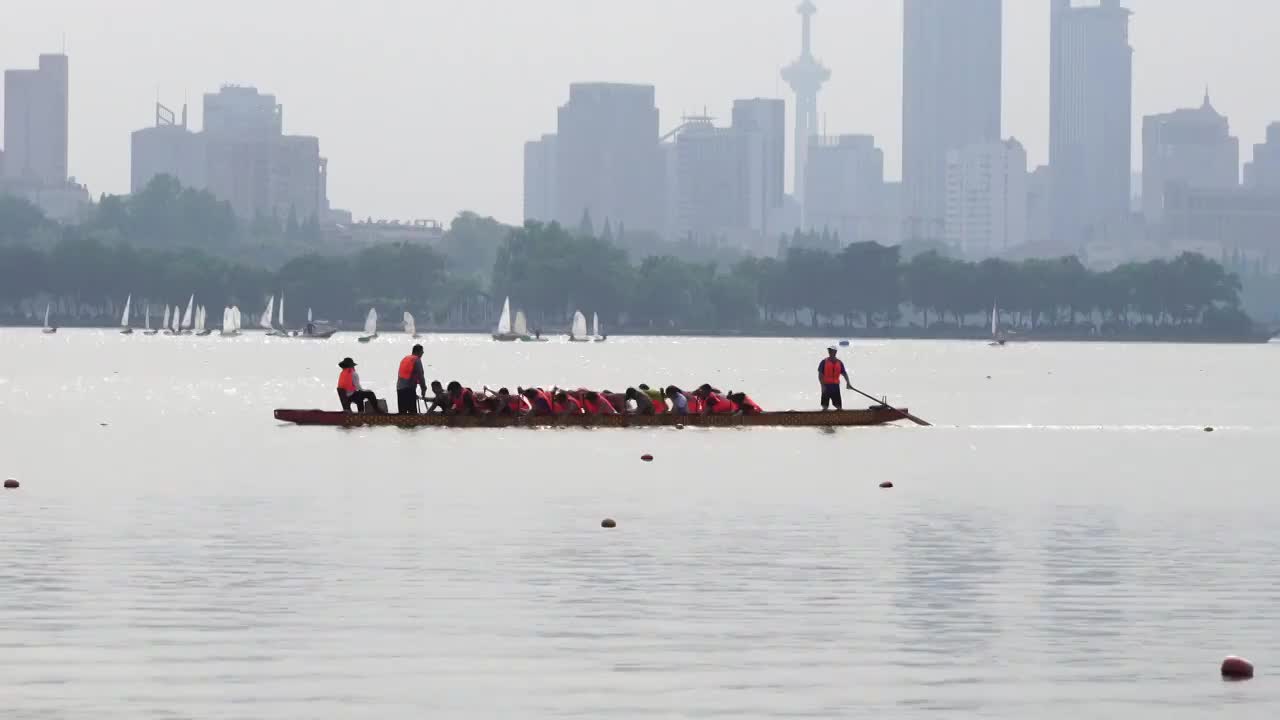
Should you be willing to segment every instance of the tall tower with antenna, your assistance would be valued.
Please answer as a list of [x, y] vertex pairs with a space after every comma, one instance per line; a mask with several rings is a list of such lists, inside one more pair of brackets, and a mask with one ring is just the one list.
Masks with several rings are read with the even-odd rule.
[[812, 55], [811, 32], [812, 16], [818, 11], [812, 0], [803, 0], [797, 7], [797, 13], [802, 17], [802, 40], [800, 57], [782, 70], [782, 77], [790, 86], [796, 97], [794, 168], [794, 195], [803, 209], [805, 193], [804, 186], [809, 140], [818, 133], [817, 96], [824, 83], [830, 79], [831, 72]]

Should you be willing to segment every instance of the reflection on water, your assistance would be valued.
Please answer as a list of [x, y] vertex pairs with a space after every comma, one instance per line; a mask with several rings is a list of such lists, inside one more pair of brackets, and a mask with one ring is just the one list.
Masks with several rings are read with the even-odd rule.
[[[1275, 367], [1275, 347], [1031, 345], [996, 354], [966, 343], [866, 343], [843, 351], [859, 384], [939, 424], [935, 429], [553, 432], [294, 428], [274, 423], [271, 407], [328, 405], [337, 359], [357, 355], [365, 381], [385, 395], [404, 344], [391, 338], [373, 343], [143, 338], [75, 331], [50, 336], [0, 329], [8, 360], [0, 372], [0, 475], [22, 478], [22, 489], [0, 493], [0, 661], [7, 718], [708, 717], [967, 717], [1020, 718], [1270, 716], [1280, 697], [1264, 670], [1280, 653], [1280, 537], [1273, 529], [1280, 489], [1270, 480], [1280, 386], [1258, 381]], [[810, 378], [823, 342], [613, 338], [606, 344], [504, 348], [477, 338], [427, 337], [428, 374], [476, 383], [621, 385], [657, 381], [742, 387], [770, 407], [804, 407], [816, 401]], [[1221, 684], [1216, 665], [1228, 652], [1251, 656], [1263, 673], [1249, 684]]]

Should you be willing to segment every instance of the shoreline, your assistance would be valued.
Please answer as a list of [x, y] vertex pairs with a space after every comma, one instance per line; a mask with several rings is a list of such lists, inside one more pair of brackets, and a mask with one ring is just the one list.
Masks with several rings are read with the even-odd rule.
[[[991, 343], [993, 338], [983, 332], [931, 332], [916, 328], [874, 331], [863, 329], [822, 328], [816, 329], [807, 328], [802, 330], [780, 331], [758, 330], [728, 331], [685, 330], [624, 330], [610, 333], [607, 337], [639, 337], [775, 339], [819, 339], [825, 342], [864, 340], [929, 340]], [[1268, 344], [1275, 336], [1271, 332], [1260, 330], [1245, 336], [1226, 336], [1202, 334], [1132, 333], [1101, 336], [1083, 333], [1026, 334], [1008, 338], [1007, 345], [1038, 343], [1198, 344], [1247, 345]], [[453, 328], [434, 328], [418, 327], [419, 334], [479, 335], [490, 336], [493, 330], [473, 327]], [[79, 330], [119, 331], [119, 326], [83, 325], [64, 325], [57, 329]], [[0, 324], [0, 329], [42, 329], [39, 325]], [[241, 330], [241, 336], [262, 335], [266, 331], [255, 328]], [[544, 341], [567, 337], [568, 333], [544, 333]], [[363, 329], [339, 327], [338, 334], [359, 334]], [[393, 336], [405, 334], [400, 329], [380, 331], [379, 335]], [[142, 334], [141, 328], [134, 328], [135, 334]], [[218, 332], [214, 331], [210, 337], [218, 337]]]

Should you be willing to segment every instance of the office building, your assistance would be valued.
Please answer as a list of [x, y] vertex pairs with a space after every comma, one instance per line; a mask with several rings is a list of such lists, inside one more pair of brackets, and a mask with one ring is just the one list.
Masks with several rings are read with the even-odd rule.
[[68, 177], [69, 65], [68, 56], [61, 54], [39, 55], [38, 68], [6, 70], [4, 74], [4, 120], [5, 178], [31, 185], [57, 187], [66, 184]]
[[567, 227], [576, 227], [584, 214], [589, 214], [598, 229], [608, 220], [614, 227], [623, 224], [629, 229], [661, 232], [664, 224], [662, 163], [659, 148], [659, 113], [654, 103], [653, 86], [605, 83], [571, 84], [569, 101], [559, 109], [555, 148], [555, 219]]
[[557, 139], [555, 134], [545, 134], [539, 140], [527, 142], [524, 149], [524, 220], [529, 221], [550, 222], [555, 218], [556, 208], [555, 190], [556, 182]]
[[1141, 203], [1143, 215], [1148, 224], [1158, 224], [1163, 218], [1165, 188], [1173, 182], [1195, 190], [1229, 190], [1239, 186], [1240, 151], [1238, 138], [1230, 136], [1229, 120], [1214, 109], [1207, 92], [1199, 108], [1181, 109], [1168, 113], [1146, 116], [1143, 122], [1143, 165]]
[[747, 235], [763, 233], [766, 216], [764, 182], [765, 136], [761, 133], [731, 128], [716, 128], [709, 117], [688, 118], [675, 139], [675, 237], [705, 243], [747, 244]]
[[904, 213], [928, 235], [935, 236], [945, 222], [948, 152], [973, 145], [1000, 141], [1001, 135], [1002, 42], [1002, 0], [904, 0], [903, 87], [903, 158], [902, 173]]
[[1130, 215], [1131, 134], [1132, 124], [1132, 51], [1128, 36], [1130, 13], [1118, 0], [1100, 0], [1101, 4], [1075, 7], [1070, 0], [1051, 0], [1050, 73], [1050, 164], [1052, 175], [1051, 217], [1053, 242], [1071, 247], [1106, 233], [1108, 226], [1124, 222]]
[[204, 96], [204, 130], [195, 134], [186, 127], [185, 108], [181, 124], [162, 106], [158, 106], [155, 126], [133, 133], [131, 185], [136, 193], [158, 173], [174, 176], [186, 187], [205, 189], [219, 199], [228, 202], [240, 219], [270, 218], [282, 224], [292, 218], [298, 222], [327, 221], [330, 208], [327, 193], [327, 159], [321, 157], [318, 137], [283, 134], [283, 109], [273, 95], [263, 94], [253, 87], [226, 86]]
[[1000, 255], [1027, 241], [1028, 181], [1026, 152], [1018, 141], [1012, 139], [1002, 142], [974, 144], [948, 153], [946, 172], [946, 241], [968, 258], [983, 258]]
[[887, 216], [882, 204], [885, 197], [883, 151], [875, 146], [874, 137], [867, 135], [842, 135], [833, 137], [819, 136], [810, 139], [805, 183], [807, 190], [804, 221], [806, 230], [820, 231], [827, 230], [838, 234], [842, 245], [865, 241], [885, 242], [895, 220]]
[[1266, 130], [1266, 142], [1253, 145], [1253, 159], [1245, 166], [1245, 185], [1251, 189], [1280, 193], [1280, 123], [1271, 123]]
[[735, 100], [732, 112], [732, 126], [735, 131], [760, 135], [761, 151], [758, 168], [754, 169], [761, 177], [759, 198], [753, 201], [758, 207], [759, 218], [753, 220], [753, 224], [759, 225], [764, 232], [771, 233], [776, 229], [771, 225], [785, 204], [786, 138], [786, 112], [785, 101], [780, 99], [754, 98]]

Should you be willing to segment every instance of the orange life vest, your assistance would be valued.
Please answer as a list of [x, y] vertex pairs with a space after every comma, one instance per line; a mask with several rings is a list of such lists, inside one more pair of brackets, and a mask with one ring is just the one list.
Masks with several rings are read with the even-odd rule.
[[399, 365], [398, 378], [402, 380], [409, 380], [413, 378], [416, 362], [418, 358], [414, 355], [410, 354], [401, 360]]
[[[547, 412], [554, 412], [555, 405], [551, 396], [547, 391], [540, 389], [535, 389], [538, 398], [542, 400], [546, 403]], [[531, 409], [536, 410], [536, 406], [531, 404]]]
[[475, 407], [474, 398], [474, 394], [472, 390], [468, 388], [464, 388], [454, 400], [453, 407], [454, 412], [459, 412]]
[[354, 377], [355, 372], [354, 368], [344, 368], [339, 375], [338, 384], [337, 388], [349, 394], [356, 392]]
[[822, 370], [822, 383], [829, 385], [839, 385], [844, 371], [844, 367], [842, 361], [834, 358], [827, 358], [823, 361]]

